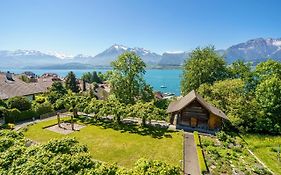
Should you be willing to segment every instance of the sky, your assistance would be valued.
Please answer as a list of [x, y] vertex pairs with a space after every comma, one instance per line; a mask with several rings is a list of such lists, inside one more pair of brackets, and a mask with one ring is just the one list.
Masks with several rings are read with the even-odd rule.
[[0, 50], [7, 50], [26, 49], [37, 50], [45, 52], [59, 52], [71, 55], [81, 54], [94, 55], [101, 52], [114, 44], [120, 44], [131, 47], [140, 47], [145, 48], [160, 54], [166, 51], [189, 51], [197, 47], [203, 47], [209, 45], [213, 45], [218, 49], [225, 49], [230, 46], [236, 44], [252, 39], [262, 37], [281, 38], [281, 15], [280, 10], [281, 4], [281, 0], [10, 0], [6, 1], [2, 0], [0, 4]]

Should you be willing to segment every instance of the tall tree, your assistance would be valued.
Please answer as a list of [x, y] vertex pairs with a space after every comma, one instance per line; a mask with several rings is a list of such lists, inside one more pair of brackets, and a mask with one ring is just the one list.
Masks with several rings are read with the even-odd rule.
[[281, 78], [276, 75], [273, 76], [263, 80], [257, 87], [256, 92], [256, 96], [257, 104], [260, 109], [261, 113], [260, 117], [258, 120], [258, 125], [257, 130], [268, 131], [272, 133], [276, 133], [280, 134], [281, 132], [281, 120], [280, 116], [281, 110]]
[[120, 102], [128, 104], [134, 104], [136, 101], [141, 100], [146, 101], [150, 101], [152, 96], [152, 88], [148, 85], [146, 83], [143, 77], [145, 73], [145, 68], [146, 66], [142, 59], [133, 52], [125, 52], [125, 53], [119, 56], [117, 60], [112, 62], [113, 71], [113, 75], [111, 76], [110, 80], [112, 91], [112, 92]]
[[227, 71], [226, 64], [223, 58], [215, 52], [215, 48], [212, 46], [208, 46], [210, 47], [201, 48], [197, 48], [191, 52], [190, 56], [185, 62], [183, 68], [183, 75], [181, 81], [181, 91], [183, 95], [185, 95], [191, 91], [191, 90], [199, 88], [200, 85], [204, 83], [211, 84], [216, 81], [224, 79], [227, 75]]
[[60, 98], [66, 94], [67, 94], [67, 90], [66, 89], [61, 82], [57, 81], [56, 82], [55, 81], [49, 89], [48, 98], [47, 96], [48, 100], [49, 101], [52, 103], [54, 103]]
[[65, 81], [66, 87], [66, 88], [71, 90], [71, 91], [76, 93], [79, 92], [79, 88], [77, 80], [75, 74], [71, 71], [70, 71], [67, 76]]

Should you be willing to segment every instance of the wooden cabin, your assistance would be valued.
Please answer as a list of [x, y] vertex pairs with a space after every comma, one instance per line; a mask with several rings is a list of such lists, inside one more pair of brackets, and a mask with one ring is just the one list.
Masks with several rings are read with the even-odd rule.
[[228, 120], [227, 116], [220, 110], [208, 103], [198, 94], [193, 90], [190, 93], [178, 100], [170, 103], [169, 107], [168, 105], [167, 113], [171, 114], [170, 123], [177, 126], [175, 127], [179, 129], [184, 129], [186, 128], [194, 130], [218, 130], [221, 128], [223, 121]]

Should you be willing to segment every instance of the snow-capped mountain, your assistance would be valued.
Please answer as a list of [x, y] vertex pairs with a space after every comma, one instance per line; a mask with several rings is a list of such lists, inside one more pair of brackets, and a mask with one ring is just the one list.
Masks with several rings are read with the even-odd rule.
[[[57, 52], [44, 53], [39, 51], [33, 50], [16, 50], [14, 51], [0, 50], [0, 68], [8, 68], [37, 67], [59, 65], [60, 68], [64, 64], [77, 63], [81, 64], [85, 64], [88, 68], [89, 65], [98, 66], [109, 66], [111, 62], [117, 58], [121, 54], [127, 51], [133, 51], [143, 59], [146, 64], [151, 65], [158, 65], [167, 66], [171, 65], [175, 66], [182, 65], [185, 59], [188, 59], [189, 52], [165, 52], [161, 55], [150, 51], [146, 49], [136, 47], [132, 48], [122, 45], [114, 44], [106, 50], [95, 56], [86, 55], [80, 54], [75, 56], [67, 55], [63, 53]], [[225, 50], [217, 50], [216, 52], [221, 55], [223, 55], [228, 63], [231, 63], [237, 59], [241, 59], [245, 61], [250, 61], [256, 63], [263, 61], [269, 58], [281, 61], [281, 39], [274, 39], [270, 38], [266, 39], [262, 38], [257, 38], [238, 44], [232, 46]], [[72, 66], [76, 64], [71, 64]]]
[[132, 51], [134, 52], [142, 58], [145, 63], [150, 64], [156, 64], [160, 61], [161, 57], [161, 55], [159, 55], [148, 50], [143, 48], [139, 48], [135, 47], [136, 48], [130, 48], [126, 46], [115, 44], [113, 45], [101, 53], [93, 57], [94, 58], [90, 60], [89, 64], [98, 65], [110, 65], [110, 63], [116, 59], [117, 59], [117, 57], [127, 51]]

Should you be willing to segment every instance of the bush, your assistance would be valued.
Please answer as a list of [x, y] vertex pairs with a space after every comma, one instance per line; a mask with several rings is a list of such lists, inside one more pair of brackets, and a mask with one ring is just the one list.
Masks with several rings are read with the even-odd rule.
[[35, 105], [34, 109], [38, 116], [42, 115], [43, 114], [49, 113], [54, 111], [52, 104], [48, 102], [43, 102], [45, 103]]
[[46, 102], [46, 97], [42, 96], [36, 96], [35, 100], [36, 102], [37, 103], [41, 104], [45, 102]]
[[13, 123], [26, 120], [32, 119], [33, 117], [37, 117], [37, 116], [36, 112], [32, 110], [22, 111], [22, 112], [15, 108], [13, 109], [8, 109], [7, 111], [7, 115], [5, 119], [5, 122], [8, 123]]
[[208, 171], [207, 168], [204, 158], [203, 152], [201, 146], [199, 136], [197, 131], [195, 131], [194, 134], [194, 139], [196, 147], [198, 158], [200, 169], [201, 173], [203, 174]]
[[9, 109], [11, 109], [15, 108], [21, 111], [23, 111], [31, 109], [31, 102], [25, 97], [14, 97], [9, 99], [8, 98], [7, 104], [9, 105], [7, 105]]
[[7, 105], [4, 101], [5, 100], [0, 99], [0, 107], [5, 107], [6, 109]]

